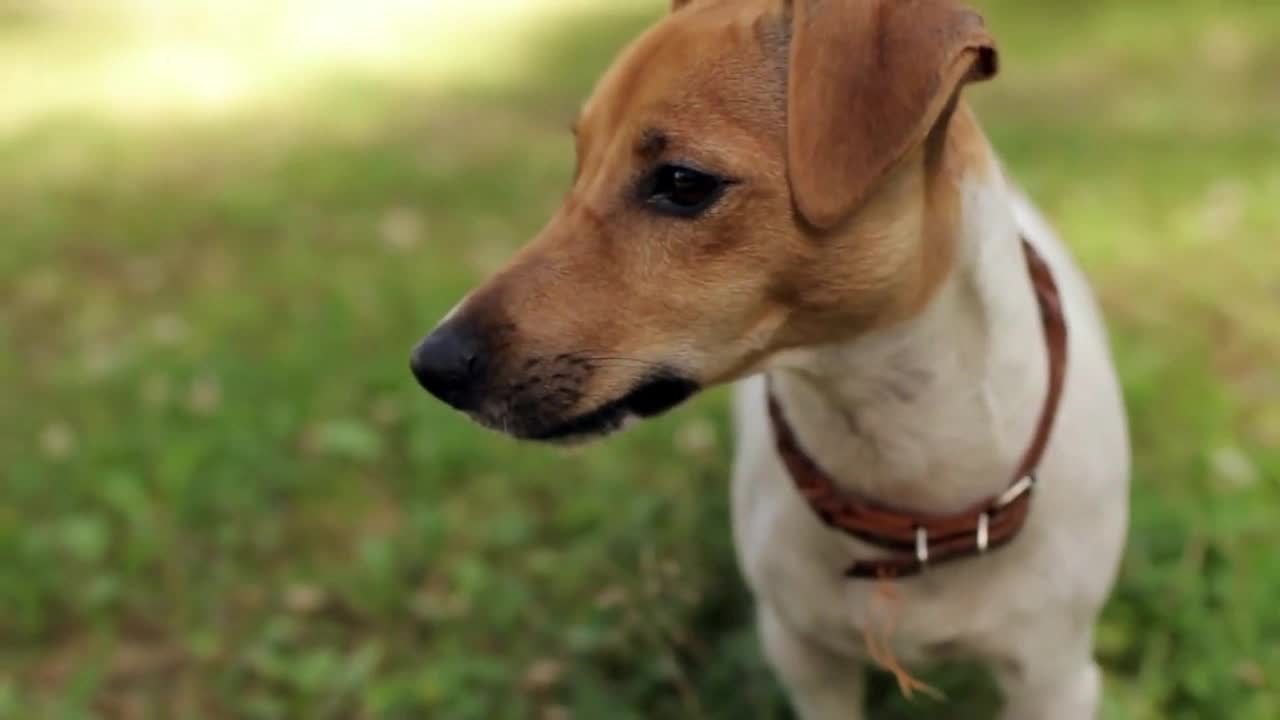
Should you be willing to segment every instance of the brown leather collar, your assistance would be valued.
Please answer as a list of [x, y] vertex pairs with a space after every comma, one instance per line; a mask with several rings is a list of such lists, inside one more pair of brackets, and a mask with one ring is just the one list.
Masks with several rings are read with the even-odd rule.
[[916, 575], [929, 566], [985, 553], [1011, 542], [1023, 528], [1029, 513], [1037, 469], [1048, 442], [1057, 413], [1065, 376], [1068, 334], [1059, 291], [1048, 265], [1025, 238], [1022, 243], [1032, 284], [1039, 305], [1048, 358], [1048, 390], [1032, 441], [1015, 471], [1009, 488], [1000, 496], [983, 500], [968, 510], [951, 516], [924, 515], [886, 508], [842, 494], [833, 480], [802, 450], [773, 393], [769, 391], [769, 407], [777, 449], [799, 491], [826, 525], [895, 554], [882, 559], [855, 562], [846, 572], [847, 577], [869, 579], [895, 579]]

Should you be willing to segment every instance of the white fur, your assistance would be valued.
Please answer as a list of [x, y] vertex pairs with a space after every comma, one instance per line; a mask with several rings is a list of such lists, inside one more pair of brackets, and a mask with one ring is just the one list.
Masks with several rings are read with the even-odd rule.
[[[892, 648], [908, 666], [938, 659], [931, 650], [943, 647], [991, 664], [1007, 696], [1006, 717], [1018, 720], [1078, 720], [1096, 716], [1101, 678], [1092, 658], [1092, 627], [1114, 581], [1127, 526], [1129, 454], [1125, 414], [1101, 319], [1085, 280], [1064, 248], [1028, 200], [997, 177], [967, 183], [963, 190], [960, 252], [954, 271], [925, 312], [907, 324], [836, 346], [787, 353], [769, 364], [776, 391], [803, 447], [846, 491], [894, 507], [927, 513], [953, 513], [1004, 490], [1032, 435], [1046, 392], [1046, 353], [1039, 316], [1019, 241], [1024, 233], [1047, 260], [1061, 289], [1070, 333], [1066, 384], [1057, 422], [1043, 460], [1029, 524], [1012, 544], [985, 557], [945, 565], [896, 583], [899, 613]], [[845, 579], [841, 573], [854, 559], [878, 557], [879, 551], [823, 526], [798, 494], [774, 450], [762, 377], [741, 382], [736, 397], [737, 452], [733, 493], [734, 530], [739, 562], [757, 599], [764, 648], [805, 720], [859, 719], [869, 613], [873, 613], [874, 583]]]

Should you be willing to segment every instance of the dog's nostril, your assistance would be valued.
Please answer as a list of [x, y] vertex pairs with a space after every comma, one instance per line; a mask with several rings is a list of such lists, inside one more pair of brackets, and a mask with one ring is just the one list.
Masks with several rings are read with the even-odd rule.
[[466, 328], [452, 323], [448, 323], [431, 333], [411, 354], [410, 367], [419, 384], [430, 393], [446, 403], [460, 410], [471, 410], [475, 404], [482, 379], [479, 344], [474, 334]]

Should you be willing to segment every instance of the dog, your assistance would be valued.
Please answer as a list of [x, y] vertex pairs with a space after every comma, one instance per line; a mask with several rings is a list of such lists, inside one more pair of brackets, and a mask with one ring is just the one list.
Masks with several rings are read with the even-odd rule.
[[900, 670], [950, 658], [972, 658], [990, 665], [1005, 695], [1005, 716], [1017, 720], [1077, 720], [1097, 716], [1102, 678], [1093, 656], [1093, 626], [1113, 584], [1127, 533], [1129, 456], [1126, 415], [1103, 322], [1086, 280], [1042, 216], [1007, 175], [962, 93], [997, 73], [998, 50], [980, 15], [951, 0], [676, 0], [673, 10], [626, 49], [599, 82], [575, 124], [577, 166], [571, 188], [549, 224], [499, 272], [465, 297], [411, 353], [411, 370], [425, 390], [489, 428], [526, 440], [571, 444], [598, 438], [678, 406], [701, 389], [736, 381], [733, 530], [740, 567], [756, 600], [762, 648], [802, 719], [862, 718], [866, 667], [872, 661]]

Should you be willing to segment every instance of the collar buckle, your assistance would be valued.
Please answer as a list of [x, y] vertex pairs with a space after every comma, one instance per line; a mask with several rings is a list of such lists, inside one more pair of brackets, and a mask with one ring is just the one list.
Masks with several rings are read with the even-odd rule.
[[1038, 481], [1034, 471], [1024, 476], [1006, 490], [992, 505], [992, 510], [1000, 510], [1008, 506], [1033, 489]]
[[915, 533], [915, 548], [916, 558], [921, 566], [927, 565], [929, 561], [929, 542], [927, 529], [923, 526], [917, 526]]

